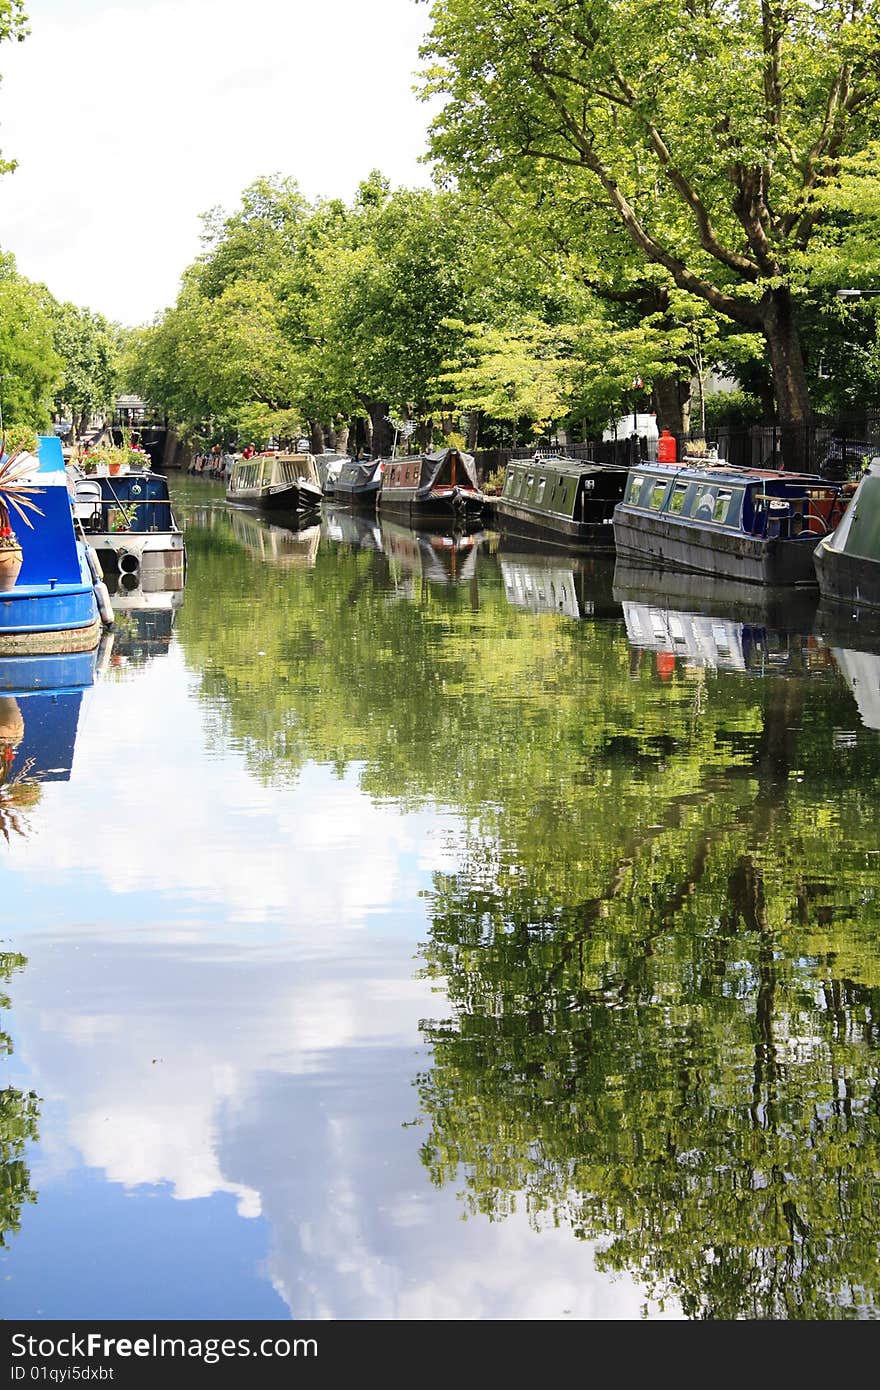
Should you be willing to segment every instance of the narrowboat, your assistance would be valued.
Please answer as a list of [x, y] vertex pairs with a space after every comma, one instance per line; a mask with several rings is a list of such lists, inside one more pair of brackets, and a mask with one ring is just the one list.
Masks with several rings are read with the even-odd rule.
[[335, 503], [370, 509], [377, 507], [383, 483], [383, 462], [379, 459], [350, 459], [340, 465], [333, 484], [333, 499]]
[[321, 478], [315, 457], [310, 453], [284, 453], [269, 451], [236, 460], [226, 490], [226, 497], [229, 502], [251, 505], [268, 510], [303, 511], [319, 507], [323, 492]]
[[613, 526], [617, 555], [663, 569], [671, 568], [723, 577], [747, 583], [782, 587], [817, 583], [813, 555], [817, 542], [835, 527], [846, 505], [840, 484], [812, 475], [735, 468], [725, 464], [685, 462], [680, 464], [648, 463], [630, 469], [624, 496], [614, 509]]
[[22, 556], [18, 574], [10, 573], [0, 589], [0, 657], [19, 657], [92, 651], [99, 643], [103, 624], [110, 625], [114, 616], [98, 562], [76, 522], [60, 440], [54, 436], [40, 436], [37, 454], [23, 457], [25, 472], [19, 479], [29, 490], [40, 511], [32, 516], [32, 526], [16, 519], [15, 533]]
[[382, 513], [396, 516], [416, 527], [433, 522], [460, 525], [480, 516], [485, 499], [477, 484], [476, 466], [472, 455], [451, 447], [438, 452], [384, 460], [379, 506]]
[[74, 491], [74, 511], [90, 544], [97, 554], [105, 578], [125, 574], [169, 588], [183, 588], [185, 582], [186, 552], [184, 535], [173, 514], [166, 477], [147, 468], [130, 469], [124, 464], [117, 474], [104, 473], [86, 474], [78, 464], [67, 464]]
[[336, 480], [343, 465], [350, 460], [350, 455], [330, 452], [325, 452], [316, 456], [316, 462], [321, 483], [323, 496], [329, 498], [334, 497]]
[[820, 592], [824, 598], [871, 608], [880, 608], [880, 459], [874, 459], [861, 478], [841, 520], [832, 532], [820, 540], [813, 555]]
[[508, 463], [502, 494], [494, 502], [493, 524], [498, 531], [536, 537], [547, 543], [609, 551], [614, 551], [613, 515], [615, 506], [623, 497], [628, 474], [626, 468], [552, 456], [523, 461], [512, 460]]

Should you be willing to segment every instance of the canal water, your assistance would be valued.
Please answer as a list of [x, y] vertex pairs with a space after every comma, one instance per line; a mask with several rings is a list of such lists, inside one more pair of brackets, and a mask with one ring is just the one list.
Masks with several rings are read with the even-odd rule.
[[880, 1312], [880, 840], [880, 635], [850, 616], [823, 612], [815, 597], [781, 603], [509, 544], [490, 531], [451, 544], [328, 508], [320, 524], [296, 531], [226, 507], [219, 485], [185, 477], [173, 483], [190, 559], [181, 606], [120, 607], [117, 631], [85, 691], [22, 691], [0, 699], [2, 916], [0, 958], [5, 1085], [0, 1116], [0, 1315], [9, 1319], [402, 1319], [873, 1318]]

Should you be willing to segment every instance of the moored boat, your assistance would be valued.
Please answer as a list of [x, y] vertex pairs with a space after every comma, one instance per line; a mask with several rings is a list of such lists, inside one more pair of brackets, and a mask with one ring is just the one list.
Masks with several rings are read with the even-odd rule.
[[383, 461], [378, 459], [351, 459], [341, 464], [333, 483], [333, 499], [335, 503], [358, 507], [373, 509], [377, 507], [383, 484]]
[[116, 474], [87, 474], [79, 465], [67, 464], [74, 491], [74, 512], [98, 558], [105, 577], [127, 574], [165, 588], [182, 588], [185, 582], [186, 552], [184, 535], [173, 514], [166, 477], [147, 468], [125, 469]]
[[460, 525], [479, 516], [485, 499], [477, 484], [476, 466], [472, 455], [451, 447], [438, 452], [384, 460], [379, 506], [382, 513], [397, 515], [415, 527], [432, 522]]
[[302, 511], [319, 507], [322, 495], [322, 482], [315, 457], [310, 453], [284, 453], [274, 451], [255, 454], [246, 460], [243, 456], [235, 462], [226, 491], [226, 497], [229, 502], [247, 504], [269, 510]]
[[40, 508], [31, 525], [17, 523], [16, 534], [21, 553], [21, 570], [0, 590], [0, 656], [23, 657], [57, 653], [88, 652], [98, 646], [103, 623], [112, 624], [112, 611], [99, 568], [75, 521], [60, 440], [53, 436], [40, 436], [37, 454], [27, 456], [21, 478]]
[[529, 460], [511, 460], [508, 464], [502, 493], [493, 505], [493, 525], [502, 532], [538, 537], [544, 542], [562, 544], [567, 548], [578, 547], [607, 550], [614, 550], [613, 511], [623, 496], [628, 474], [624, 467], [551, 456]]
[[685, 462], [680, 464], [646, 463], [630, 470], [624, 497], [614, 510], [613, 525], [617, 555], [649, 565], [714, 575], [747, 583], [780, 586], [817, 583], [812, 554], [818, 541], [835, 527], [845, 505], [840, 484], [813, 475], [739, 469], [724, 464]]
[[862, 477], [842, 518], [832, 533], [821, 539], [815, 550], [814, 559], [820, 592], [824, 598], [871, 608], [880, 608], [880, 460], [874, 460]]

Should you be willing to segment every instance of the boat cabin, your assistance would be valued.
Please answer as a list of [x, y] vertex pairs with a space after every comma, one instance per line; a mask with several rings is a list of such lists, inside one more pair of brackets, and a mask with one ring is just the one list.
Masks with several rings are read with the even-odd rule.
[[711, 527], [768, 539], [792, 539], [812, 536], [815, 542], [833, 528], [841, 514], [840, 487], [816, 476], [757, 471], [743, 471], [711, 466], [705, 467], [659, 465], [638, 467], [630, 471], [623, 500], [625, 506], [672, 521], [676, 519], [693, 527]]
[[502, 496], [505, 501], [547, 515], [579, 523], [603, 522], [610, 519], [613, 508], [622, 496], [626, 478], [626, 469], [556, 457], [508, 462]]

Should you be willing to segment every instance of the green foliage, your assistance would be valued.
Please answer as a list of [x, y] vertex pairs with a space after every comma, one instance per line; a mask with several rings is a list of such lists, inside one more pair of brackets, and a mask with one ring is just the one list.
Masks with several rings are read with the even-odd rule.
[[[563, 217], [561, 251], [577, 272], [593, 264], [621, 294], [627, 292], [627, 258], [591, 254], [591, 247], [606, 251], [611, 226], [645, 266], [661, 267], [676, 287], [767, 341], [783, 421], [804, 419], [810, 408], [797, 325], [797, 301], [813, 247], [821, 245], [835, 190], [847, 192], [847, 177], [863, 191], [871, 166], [840, 165], [863, 154], [875, 136], [880, 78], [876, 65], [877, 17], [872, 7], [849, 10], [829, 1], [757, 7], [750, 0], [695, 9], [659, 0], [646, 6], [629, 0], [598, 0], [574, 6], [559, 0], [437, 0], [425, 49], [424, 94], [445, 99], [432, 127], [431, 153], [444, 169], [475, 190], [491, 190], [501, 177], [560, 207], [580, 208], [580, 232], [572, 216]], [[849, 215], [869, 220], [877, 213], [874, 193], [859, 206], [850, 188]]]
[[0, 391], [0, 399], [4, 424], [27, 424], [38, 430], [48, 427], [54, 390], [61, 371], [61, 360], [54, 346], [53, 301], [44, 287], [33, 283], [18, 274], [13, 257], [0, 253]]
[[[24, 0], [0, 0], [0, 42], [7, 40], [14, 40], [21, 41], [28, 35], [27, 18], [24, 8]], [[17, 161], [8, 159], [0, 158], [0, 174], [13, 171], [17, 166]]]
[[66, 303], [55, 306], [53, 330], [53, 345], [61, 360], [63, 376], [56, 387], [54, 405], [57, 413], [72, 412], [75, 431], [80, 432], [86, 429], [91, 417], [111, 410], [119, 387], [121, 343], [120, 334], [99, 314]]

